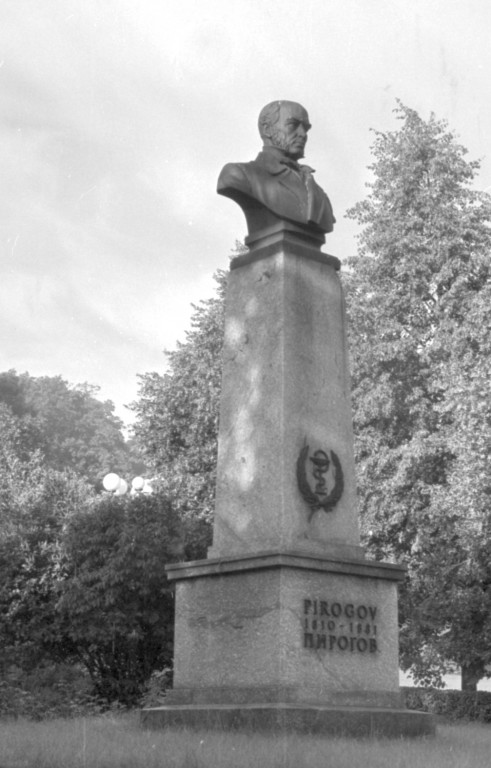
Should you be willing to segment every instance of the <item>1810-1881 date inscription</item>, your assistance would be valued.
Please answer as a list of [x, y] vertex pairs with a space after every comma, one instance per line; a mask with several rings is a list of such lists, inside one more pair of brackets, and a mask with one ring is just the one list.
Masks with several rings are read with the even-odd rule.
[[333, 652], [338, 651], [367, 654], [375, 653], [379, 650], [377, 632], [378, 606], [337, 601], [314, 599], [303, 599], [303, 648], [319, 651], [324, 650]]

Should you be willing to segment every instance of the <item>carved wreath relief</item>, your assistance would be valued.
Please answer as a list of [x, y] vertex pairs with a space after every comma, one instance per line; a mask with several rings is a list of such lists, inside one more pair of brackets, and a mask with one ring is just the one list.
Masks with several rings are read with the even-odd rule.
[[[309, 506], [311, 510], [310, 518], [318, 509], [323, 509], [326, 513], [332, 511], [341, 498], [344, 488], [344, 478], [340, 461], [336, 453], [332, 449], [328, 452], [318, 449], [309, 457], [310, 446], [305, 444], [301, 451], [297, 460], [297, 481], [300, 492], [304, 500]], [[327, 480], [329, 472], [334, 478], [333, 486], [329, 492]], [[309, 473], [316, 482], [313, 489], [310, 484], [308, 477]]]

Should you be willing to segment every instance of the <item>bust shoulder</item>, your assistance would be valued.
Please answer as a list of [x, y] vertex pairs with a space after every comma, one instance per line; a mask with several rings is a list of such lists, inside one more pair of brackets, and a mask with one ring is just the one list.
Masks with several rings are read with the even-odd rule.
[[246, 193], [250, 191], [250, 184], [247, 172], [245, 168], [249, 163], [228, 163], [223, 168], [218, 179], [217, 189], [218, 193], [222, 193], [229, 188], [238, 189], [243, 192]]
[[217, 193], [234, 197], [230, 192], [238, 192], [252, 197], [264, 203], [263, 197], [271, 188], [275, 189], [277, 185], [276, 178], [286, 167], [272, 163], [262, 156], [263, 152], [254, 160], [246, 162], [232, 163], [225, 165], [220, 174], [217, 187]]

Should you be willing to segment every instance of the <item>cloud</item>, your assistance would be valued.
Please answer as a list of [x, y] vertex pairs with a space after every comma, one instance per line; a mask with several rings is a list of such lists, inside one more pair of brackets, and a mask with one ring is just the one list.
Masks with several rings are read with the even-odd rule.
[[[185, 0], [172, 4], [154, 0], [22, 0], [1, 4], [0, 157], [3, 190], [0, 201], [0, 322], [5, 339], [0, 365], [99, 384], [120, 403], [136, 390], [136, 373], [165, 365], [161, 350], [181, 338], [190, 315], [190, 302], [211, 294], [213, 270], [227, 265], [227, 256], [237, 237], [245, 235], [245, 220], [238, 206], [214, 194], [217, 175], [225, 162], [253, 159], [260, 146], [255, 122], [261, 106], [275, 98], [296, 98], [308, 107], [313, 124], [307, 157], [333, 201], [339, 223], [326, 248], [342, 258], [354, 250], [354, 226], [343, 219], [343, 211], [365, 195], [371, 126], [382, 131], [396, 127], [392, 113], [397, 96], [427, 118], [431, 110], [449, 119], [473, 157], [485, 154], [491, 123], [491, 103], [487, 97], [491, 53], [488, 42], [491, 5], [479, 0], [469, 6], [425, 1], [306, 0], [301, 6], [291, 0], [252, 3], [248, 0]], [[490, 186], [491, 165], [485, 161], [482, 186]]]

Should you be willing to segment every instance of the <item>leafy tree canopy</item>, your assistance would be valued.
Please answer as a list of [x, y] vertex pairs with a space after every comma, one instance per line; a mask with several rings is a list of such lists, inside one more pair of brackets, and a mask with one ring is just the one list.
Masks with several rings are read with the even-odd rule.
[[[396, 132], [375, 132], [373, 174], [368, 197], [347, 213], [362, 226], [358, 254], [350, 259], [347, 289], [351, 340], [354, 417], [363, 527], [371, 551], [378, 557], [392, 557], [409, 565], [409, 580], [401, 601], [403, 663], [423, 678], [434, 671], [438, 679], [437, 657], [453, 661], [480, 678], [491, 658], [489, 640], [491, 617], [485, 561], [490, 539], [482, 534], [489, 529], [489, 464], [491, 413], [485, 382], [490, 380], [489, 330], [491, 321], [490, 296], [491, 198], [473, 187], [479, 163], [466, 160], [466, 152], [444, 122], [431, 117], [426, 122], [414, 111], [399, 103], [395, 113], [402, 124]], [[470, 621], [469, 600], [473, 606]]]
[[132, 406], [136, 414], [135, 437], [145, 457], [151, 464], [161, 486], [177, 509], [188, 531], [186, 553], [189, 558], [204, 557], [210, 537], [210, 523], [214, 505], [219, 398], [221, 386], [221, 354], [223, 341], [224, 297], [226, 285], [226, 272], [220, 271], [215, 274], [217, 295], [195, 306], [186, 340], [178, 343], [175, 351], [167, 352], [167, 372], [163, 375], [153, 372], [140, 376], [139, 399]]
[[58, 660], [70, 656], [71, 650], [64, 641], [56, 613], [56, 606], [66, 570], [66, 563], [61, 542], [62, 532], [68, 518], [84, 511], [93, 496], [93, 489], [71, 471], [60, 472], [45, 466], [38, 453], [23, 462], [14, 453], [4, 448], [0, 458], [0, 644], [2, 648], [1, 670], [11, 663], [28, 670], [47, 658]]
[[65, 638], [66, 646], [88, 669], [99, 695], [108, 700], [116, 700], [133, 705], [141, 695], [145, 682], [154, 670], [171, 665], [173, 642], [173, 591], [168, 585], [165, 570], [165, 564], [182, 556], [181, 528], [175, 512], [162, 494], [119, 498], [108, 495], [99, 496], [84, 513], [70, 516], [63, 530], [61, 541], [66, 567], [55, 611], [61, 637]]
[[86, 384], [72, 386], [60, 377], [32, 377], [28, 373], [18, 374], [12, 370], [0, 374], [0, 406], [14, 418], [17, 424], [15, 440], [18, 454], [25, 458], [36, 451], [40, 451], [46, 464], [59, 471], [69, 469], [93, 483], [110, 471], [125, 472], [132, 460], [122, 432], [123, 424], [114, 414], [114, 407], [111, 401], [102, 402], [97, 397], [100, 388]]
[[90, 673], [96, 692], [105, 699], [133, 703], [141, 695], [145, 682], [154, 670], [170, 664], [172, 649], [173, 598], [165, 574], [165, 563], [182, 557], [181, 528], [178, 518], [167, 499], [158, 493], [122, 498], [100, 493], [71, 470], [59, 471], [47, 465], [40, 450], [24, 456], [24, 421], [14, 416], [7, 405], [0, 403], [0, 586], [0, 677], [13, 665], [27, 672], [48, 661], [82, 662]]

